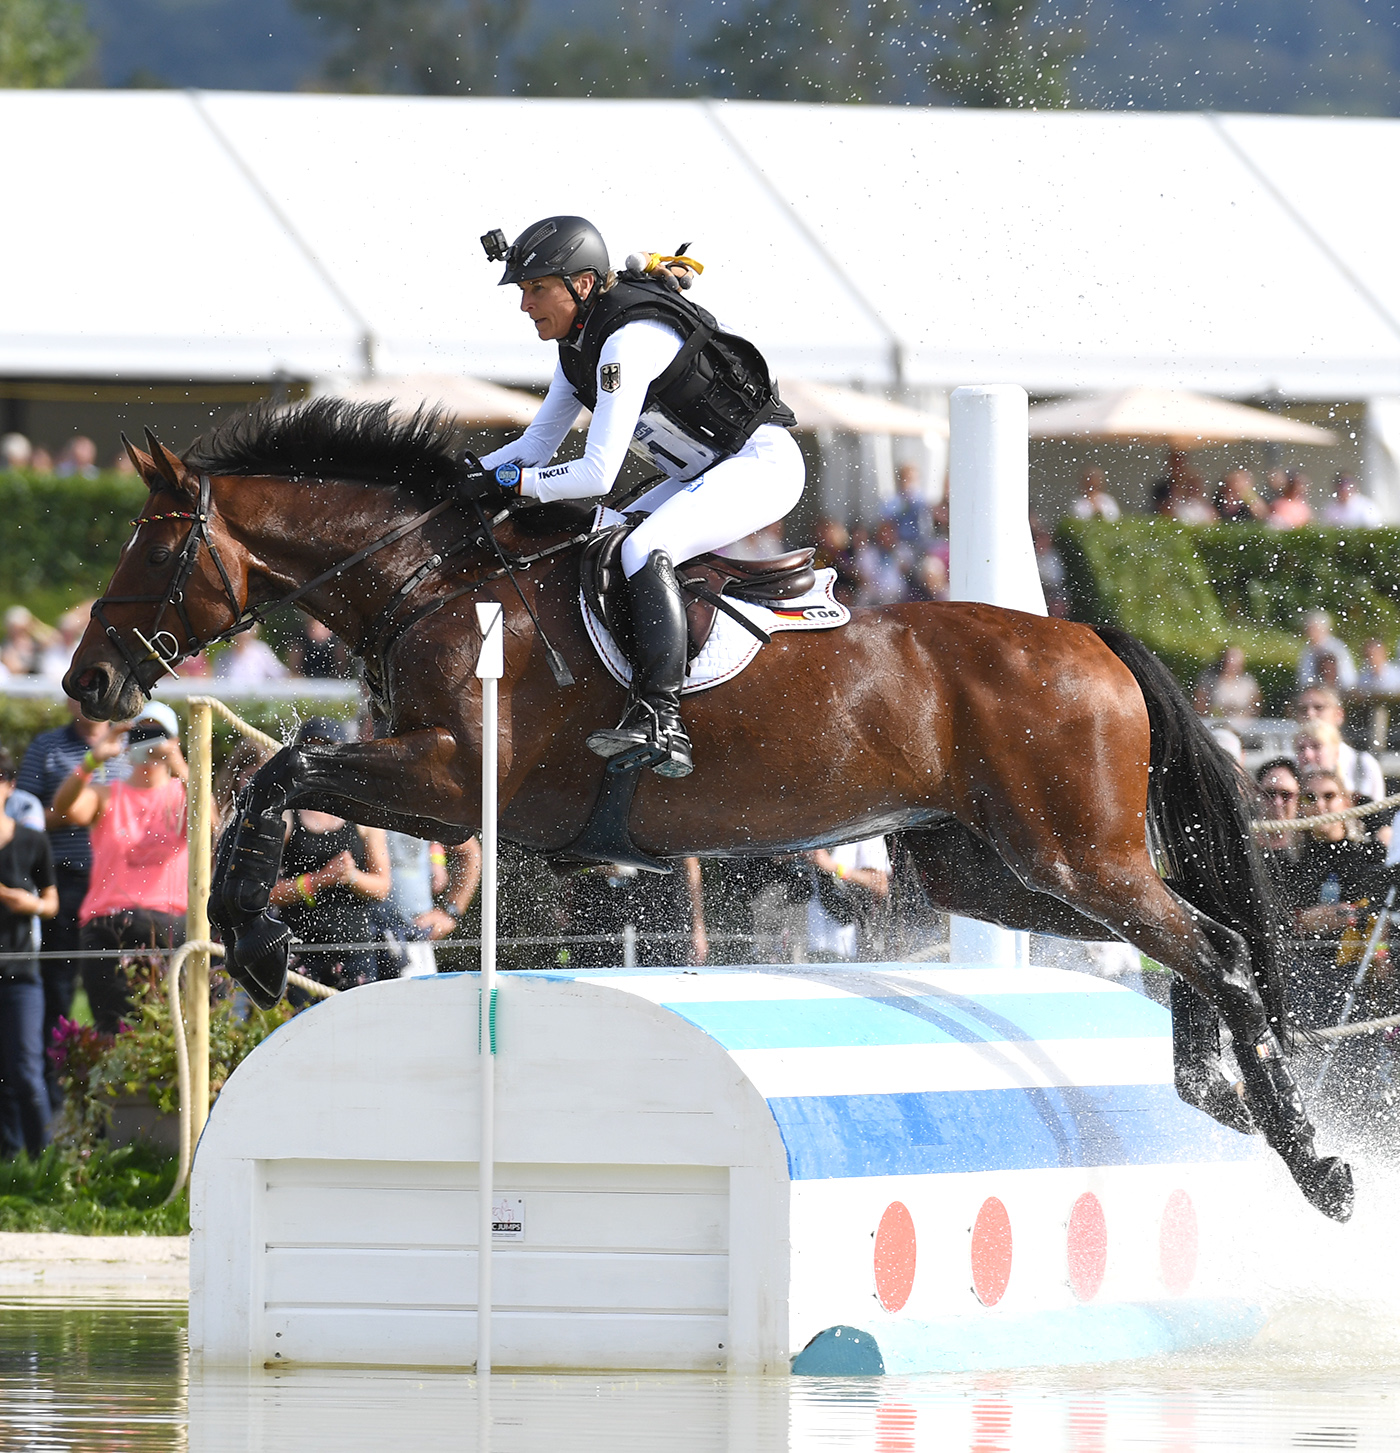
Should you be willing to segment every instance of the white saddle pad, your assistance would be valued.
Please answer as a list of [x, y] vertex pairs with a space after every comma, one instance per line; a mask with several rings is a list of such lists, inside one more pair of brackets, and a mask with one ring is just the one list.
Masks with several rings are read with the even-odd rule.
[[[781, 631], [830, 630], [850, 621], [850, 611], [834, 597], [836, 571], [819, 568], [813, 588], [801, 597], [780, 601], [770, 608], [725, 596], [725, 600], [770, 635]], [[717, 611], [712, 633], [697, 658], [690, 665], [681, 695], [691, 694], [718, 686], [739, 675], [758, 653], [763, 643], [722, 611]], [[596, 618], [580, 590], [580, 604], [586, 629], [602, 662], [619, 684], [630, 685], [631, 666], [601, 621]]]

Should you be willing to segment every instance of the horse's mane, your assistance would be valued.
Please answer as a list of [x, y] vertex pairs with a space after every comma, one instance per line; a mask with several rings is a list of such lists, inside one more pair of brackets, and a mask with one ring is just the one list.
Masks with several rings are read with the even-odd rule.
[[357, 403], [331, 398], [319, 398], [287, 408], [264, 401], [219, 425], [208, 437], [197, 439], [184, 458], [189, 467], [210, 474], [332, 479], [398, 487], [435, 497], [450, 491], [459, 475], [467, 436], [443, 413], [422, 406], [411, 415], [394, 414], [390, 402]]

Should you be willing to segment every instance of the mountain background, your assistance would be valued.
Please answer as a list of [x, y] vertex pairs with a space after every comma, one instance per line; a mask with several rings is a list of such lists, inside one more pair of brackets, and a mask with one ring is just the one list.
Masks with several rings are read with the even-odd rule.
[[314, 89], [413, 93], [666, 96], [704, 94], [771, 99], [1235, 111], [1400, 116], [1400, 6], [1368, 0], [985, 0], [720, 0], [698, 7], [671, 0], [629, 0], [625, 5], [558, 0], [21, 0], [0, 0], [0, 32], [9, 12], [55, 8], [86, 27], [86, 48], [62, 78], [68, 84], [279, 90]]

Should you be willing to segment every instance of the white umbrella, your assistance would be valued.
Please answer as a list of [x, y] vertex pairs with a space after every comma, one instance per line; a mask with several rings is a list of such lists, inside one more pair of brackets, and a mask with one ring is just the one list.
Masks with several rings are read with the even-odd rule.
[[882, 396], [829, 384], [785, 378], [779, 382], [779, 394], [797, 417], [797, 427], [802, 430], [910, 436], [936, 435], [945, 439], [949, 430], [946, 421], [887, 399]]
[[1031, 408], [1029, 416], [1030, 438], [1073, 438], [1159, 442], [1178, 452], [1236, 441], [1266, 441], [1321, 446], [1339, 442], [1334, 432], [1261, 410], [1181, 390], [1137, 388], [1072, 398]]
[[444, 410], [459, 424], [468, 427], [525, 427], [532, 421], [540, 406], [540, 400], [531, 394], [467, 376], [430, 374], [413, 374], [396, 377], [384, 377], [352, 382], [326, 382], [317, 387], [316, 394], [358, 402], [394, 402], [403, 413], [411, 413], [422, 405]]

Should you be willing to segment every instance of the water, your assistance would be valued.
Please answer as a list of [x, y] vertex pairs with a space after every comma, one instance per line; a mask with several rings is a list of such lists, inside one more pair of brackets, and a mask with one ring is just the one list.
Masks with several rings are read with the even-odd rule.
[[292, 1368], [247, 1373], [203, 1372], [187, 1360], [184, 1304], [9, 1299], [0, 1303], [0, 1453], [22, 1450], [187, 1450], [191, 1453], [387, 1453], [443, 1449], [520, 1453], [663, 1450], [667, 1453], [816, 1453], [839, 1449], [870, 1453], [1193, 1453], [1197, 1450], [1400, 1449], [1400, 1176], [1374, 1147], [1358, 1163], [1358, 1214], [1348, 1227], [1338, 1227], [1284, 1199], [1264, 1223], [1241, 1227], [1241, 1248], [1270, 1273], [1261, 1289], [1271, 1315], [1262, 1333], [1248, 1346], [1128, 1364], [1008, 1373], [867, 1379], [734, 1378], [703, 1375], [494, 1375], [488, 1388], [470, 1374]]
[[177, 1303], [0, 1303], [0, 1449], [10, 1450], [185, 1450], [195, 1453], [354, 1453], [358, 1450], [490, 1449], [494, 1453], [557, 1453], [562, 1450], [770, 1453], [843, 1449], [871, 1453], [1107, 1453], [1111, 1450], [1318, 1449], [1400, 1450], [1400, 1340], [1392, 1317], [1327, 1301], [1299, 1300], [1281, 1307], [1255, 1346], [1223, 1354], [1057, 1372], [867, 1379], [729, 1378], [679, 1374], [532, 1376], [495, 1375], [487, 1392], [473, 1375], [304, 1369], [199, 1375], [186, 1367], [183, 1308]]

